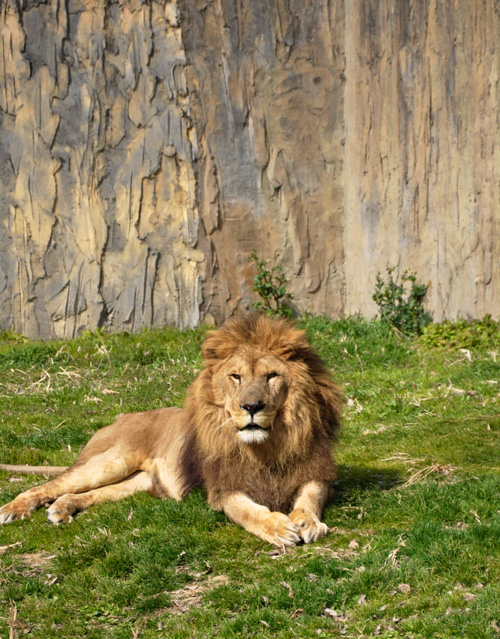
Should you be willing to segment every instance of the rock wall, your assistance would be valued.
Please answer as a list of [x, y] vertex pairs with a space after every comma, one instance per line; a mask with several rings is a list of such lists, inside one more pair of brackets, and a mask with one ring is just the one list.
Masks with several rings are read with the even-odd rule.
[[83, 329], [101, 326], [132, 330], [155, 324], [195, 325], [201, 320], [202, 286], [206, 257], [198, 245], [199, 214], [196, 199], [194, 166], [198, 158], [196, 128], [191, 118], [185, 72], [186, 61], [176, 4], [163, 2], [131, 2], [31, 0], [21, 7], [9, 0], [3, 5], [0, 44], [3, 61], [0, 92], [1, 124], [1, 219], [4, 229], [0, 266], [1, 324], [35, 337], [71, 337]]
[[436, 319], [499, 314], [500, 166], [498, 161], [500, 21], [498, 2], [360, 0], [357, 4], [338, 0], [73, 0], [1, 0], [0, 11], [0, 325], [36, 337], [71, 337], [88, 327], [134, 330], [153, 325], [193, 326], [204, 320], [220, 322], [239, 308], [251, 306], [253, 269], [247, 258], [254, 249], [264, 258], [279, 253], [299, 309], [335, 315], [376, 312], [371, 297], [377, 272], [396, 264], [416, 270], [419, 278], [431, 284], [427, 305]]
[[372, 289], [373, 273], [384, 268], [387, 263], [415, 269], [422, 280], [431, 284], [427, 302], [434, 318], [481, 317], [488, 312], [498, 318], [500, 306], [500, 193], [499, 189], [500, 113], [499, 77], [500, 47], [500, 3], [490, 0], [471, 2], [427, 0], [373, 1], [359, 3], [359, 10], [346, 13], [345, 172], [345, 203], [344, 248], [346, 258], [346, 313], [370, 308], [365, 291]]

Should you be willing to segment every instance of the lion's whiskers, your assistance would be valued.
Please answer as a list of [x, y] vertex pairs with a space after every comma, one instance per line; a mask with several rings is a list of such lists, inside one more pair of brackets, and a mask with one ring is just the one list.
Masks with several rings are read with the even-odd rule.
[[232, 417], [229, 417], [225, 420], [219, 425], [214, 429], [214, 432], [218, 432], [220, 430], [227, 424], [232, 421]]

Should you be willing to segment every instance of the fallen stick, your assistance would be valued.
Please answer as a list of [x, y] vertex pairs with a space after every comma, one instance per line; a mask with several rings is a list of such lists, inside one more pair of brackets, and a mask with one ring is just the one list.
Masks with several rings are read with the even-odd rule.
[[0, 464], [0, 470], [2, 471], [20, 473], [29, 474], [52, 475], [59, 475], [69, 467], [63, 466], [40, 466], [20, 465]]

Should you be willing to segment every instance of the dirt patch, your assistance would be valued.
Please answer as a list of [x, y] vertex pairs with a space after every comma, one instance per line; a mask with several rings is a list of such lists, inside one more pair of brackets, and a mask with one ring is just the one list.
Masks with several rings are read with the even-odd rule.
[[[50, 561], [56, 557], [55, 555], [44, 552], [38, 552], [34, 553], [28, 553], [12, 555], [12, 557], [15, 561], [13, 565], [9, 567], [9, 571], [14, 574], [21, 575], [24, 577], [31, 577], [45, 573], [46, 570]], [[48, 577], [52, 577], [51, 575], [47, 575]]]
[[55, 558], [56, 555], [43, 552], [37, 552], [35, 553], [26, 553], [19, 555], [15, 555], [15, 558], [20, 560], [23, 565], [29, 568], [34, 569], [39, 569], [44, 567], [50, 561]]
[[183, 588], [169, 593], [172, 599], [172, 603], [170, 607], [163, 610], [162, 612], [180, 615], [184, 614], [192, 607], [200, 606], [202, 601], [203, 595], [207, 592], [219, 586], [229, 584], [229, 578], [224, 575], [217, 575], [219, 576], [209, 577], [208, 581], [196, 582], [190, 584]]

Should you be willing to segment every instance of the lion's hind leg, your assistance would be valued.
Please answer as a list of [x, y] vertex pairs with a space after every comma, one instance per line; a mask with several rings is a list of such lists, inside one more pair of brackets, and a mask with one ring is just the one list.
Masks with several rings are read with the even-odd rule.
[[53, 502], [67, 493], [84, 493], [99, 487], [118, 482], [134, 473], [138, 468], [136, 463], [130, 459], [117, 447], [79, 461], [56, 478], [41, 485], [30, 489], [22, 493], [9, 503], [0, 508], [0, 524], [6, 524], [19, 519], [24, 519], [30, 516], [34, 511], [42, 506]]
[[0, 508], [0, 524], [7, 524], [12, 522], [12, 521], [25, 519], [31, 515], [42, 503], [37, 495], [32, 493], [33, 489], [31, 489], [18, 496], [13, 500]]
[[80, 511], [84, 510], [94, 505], [107, 501], [118, 501], [137, 492], [154, 492], [154, 486], [153, 479], [150, 473], [139, 471], [121, 481], [85, 492], [81, 493], [67, 493], [58, 498], [46, 511], [47, 517], [50, 523], [57, 524], [70, 522], [74, 513]]

